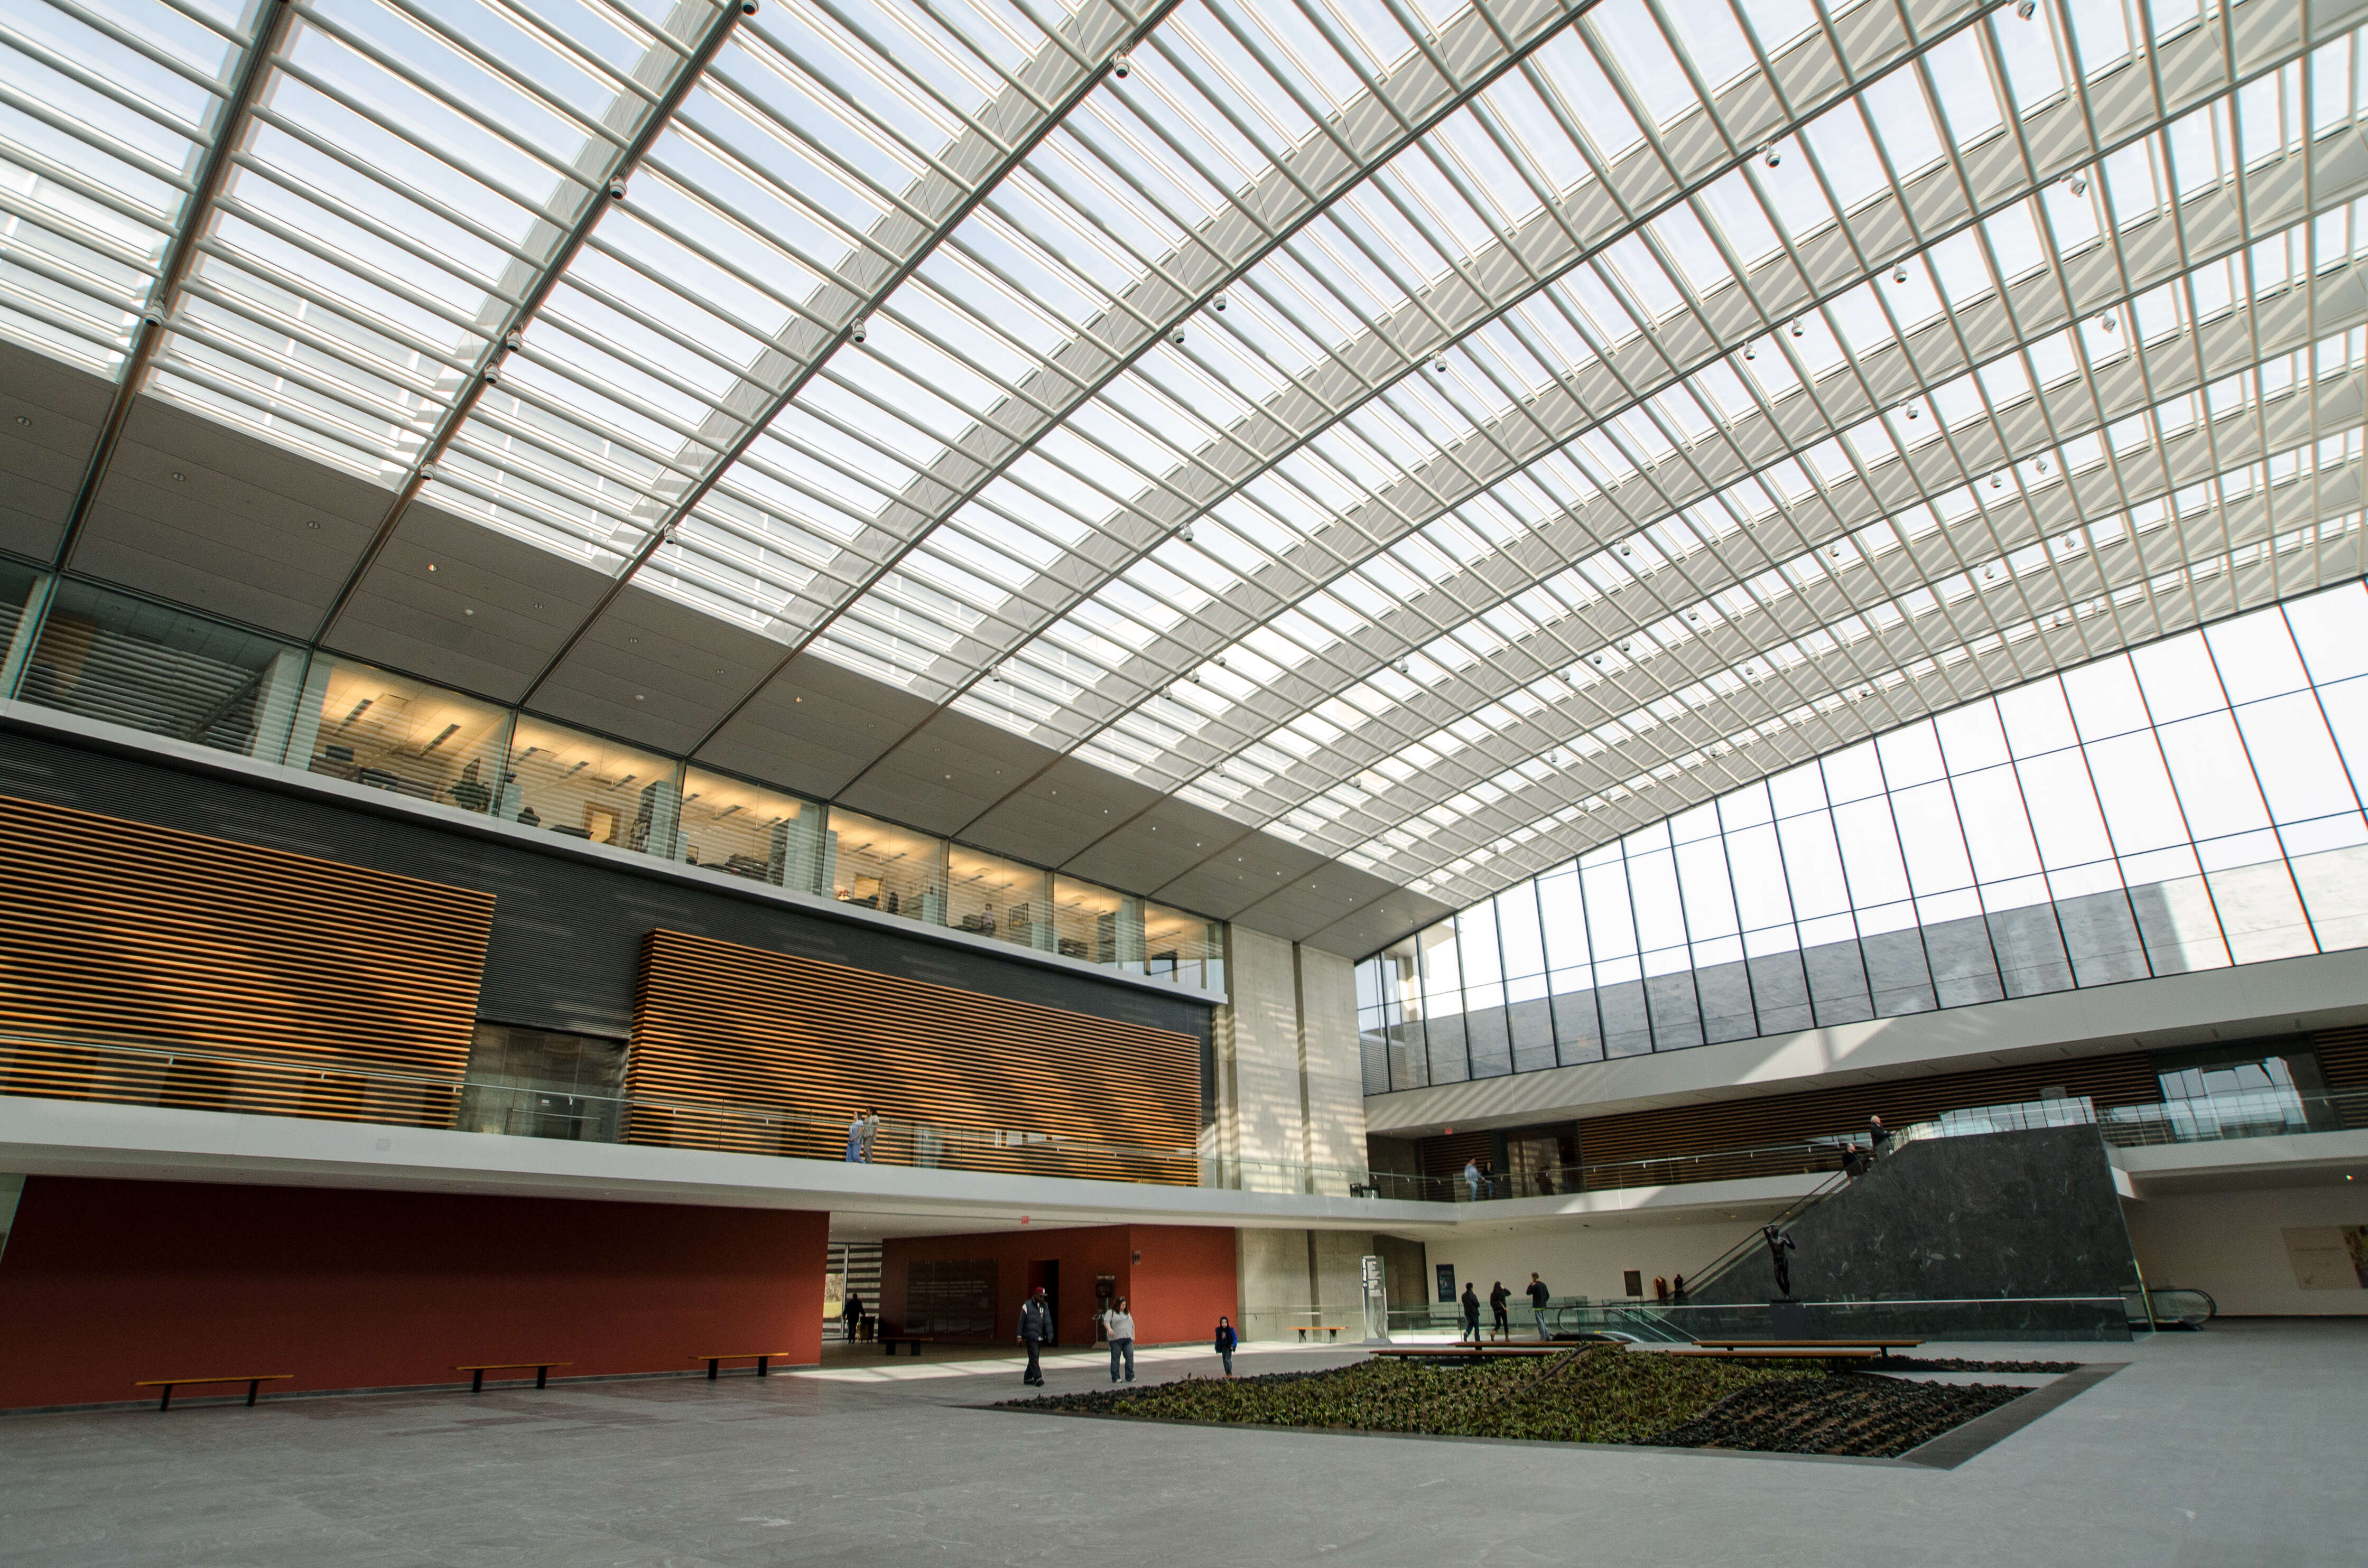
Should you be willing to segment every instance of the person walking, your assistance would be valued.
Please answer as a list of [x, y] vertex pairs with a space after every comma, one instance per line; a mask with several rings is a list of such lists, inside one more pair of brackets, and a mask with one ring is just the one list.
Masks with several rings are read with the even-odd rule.
[[1870, 1160], [1878, 1160], [1884, 1155], [1892, 1137], [1891, 1132], [1884, 1124], [1880, 1115], [1871, 1115], [1869, 1123], [1871, 1142]]
[[1495, 1283], [1488, 1299], [1492, 1313], [1492, 1328], [1500, 1340], [1509, 1338], [1508, 1304], [1512, 1294], [1499, 1279]]
[[865, 1306], [860, 1295], [850, 1288], [846, 1294], [842, 1307], [842, 1318], [847, 1342], [852, 1343], [858, 1340]]
[[865, 1123], [865, 1112], [859, 1108], [851, 1118], [848, 1130], [844, 1159], [848, 1163], [860, 1163], [862, 1155]]
[[1135, 1381], [1134, 1357], [1135, 1324], [1129, 1310], [1129, 1299], [1121, 1296], [1102, 1317], [1110, 1354], [1110, 1382], [1115, 1383], [1121, 1381], [1121, 1359], [1126, 1381]]
[[1673, 1304], [1683, 1304], [1686, 1300], [1686, 1289], [1684, 1277], [1679, 1273], [1673, 1278], [1671, 1293]]
[[1467, 1339], [1477, 1347], [1480, 1344], [1480, 1300], [1472, 1283], [1467, 1281], [1460, 1299], [1463, 1329], [1460, 1341]]
[[1019, 1314], [1019, 1337], [1026, 1348], [1027, 1363], [1022, 1382], [1028, 1386], [1044, 1386], [1044, 1381], [1040, 1363], [1040, 1347], [1053, 1337], [1053, 1322], [1045, 1287], [1037, 1286], [1024, 1302]]
[[1481, 1172], [1476, 1159], [1468, 1160], [1463, 1176], [1467, 1186], [1470, 1201], [1476, 1202], [1480, 1200], [1481, 1182]]
[[1229, 1379], [1233, 1377], [1233, 1356], [1238, 1346], [1238, 1336], [1228, 1317], [1221, 1316], [1216, 1326], [1214, 1337], [1214, 1349], [1221, 1358], [1224, 1368], [1224, 1375]]
[[1525, 1291], [1532, 1305], [1533, 1320], [1541, 1342], [1547, 1340], [1549, 1336], [1543, 1314], [1547, 1308], [1551, 1296], [1550, 1289], [1544, 1284], [1537, 1273], [1533, 1272]]

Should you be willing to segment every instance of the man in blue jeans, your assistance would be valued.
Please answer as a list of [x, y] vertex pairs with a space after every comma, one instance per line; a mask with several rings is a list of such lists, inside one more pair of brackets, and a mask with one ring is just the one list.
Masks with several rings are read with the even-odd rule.
[[1104, 1317], [1105, 1330], [1110, 1349], [1110, 1380], [1114, 1384], [1121, 1380], [1121, 1361], [1126, 1382], [1135, 1381], [1134, 1358], [1135, 1325], [1129, 1311], [1128, 1298], [1118, 1298]]
[[1533, 1318], [1539, 1338], [1543, 1342], [1550, 1337], [1543, 1317], [1551, 1294], [1549, 1288], [1545, 1286], [1537, 1273], [1533, 1272], [1525, 1291], [1532, 1303]]

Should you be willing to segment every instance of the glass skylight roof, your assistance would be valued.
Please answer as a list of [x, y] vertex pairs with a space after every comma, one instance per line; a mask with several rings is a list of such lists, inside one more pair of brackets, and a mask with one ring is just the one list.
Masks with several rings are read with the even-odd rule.
[[[2362, 245], [2358, 4], [1728, 0], [1146, 0], [1057, 9], [1029, 0], [685, 0], [663, 11], [611, 0], [291, 0], [284, 27], [192, 0], [0, 0], [0, 332], [120, 375], [144, 308], [165, 313], [149, 389], [597, 566], [810, 652], [1457, 903], [1768, 769], [2062, 665], [2362, 571]], [[208, 148], [224, 136], [231, 166], [204, 211], [189, 211]], [[169, 301], [151, 297], [179, 233], [196, 254]], [[273, 54], [239, 105], [245, 51], [267, 36]]]

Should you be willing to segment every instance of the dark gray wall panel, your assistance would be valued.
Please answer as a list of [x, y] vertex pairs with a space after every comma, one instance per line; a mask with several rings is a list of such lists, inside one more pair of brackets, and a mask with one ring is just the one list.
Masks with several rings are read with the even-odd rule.
[[848, 922], [476, 836], [469, 833], [17, 733], [0, 732], [0, 795], [14, 795], [482, 890], [497, 899], [480, 1016], [501, 1023], [618, 1037], [629, 1033], [643, 934], [660, 926], [1004, 997], [1209, 1038], [1210, 1009], [1202, 1004]]

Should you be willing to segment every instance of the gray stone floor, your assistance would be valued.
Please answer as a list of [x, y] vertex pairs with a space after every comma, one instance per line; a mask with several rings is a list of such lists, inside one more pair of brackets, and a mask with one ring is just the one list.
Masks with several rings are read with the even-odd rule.
[[[2368, 1553], [2368, 1320], [2237, 1324], [2125, 1346], [1935, 1346], [1940, 1352], [2133, 1363], [1952, 1471], [1871, 1462], [1223, 1430], [1021, 1415], [971, 1407], [1020, 1392], [1008, 1364], [835, 1357], [820, 1372], [791, 1377], [645, 1381], [499, 1392], [290, 1400], [259, 1407], [0, 1417], [0, 1563], [229, 1565], [542, 1565], [848, 1563], [1265, 1564], [1348, 1560], [1386, 1564], [1620, 1563], [2158, 1565], [2162, 1568], [2355, 1568]], [[1349, 1352], [1276, 1350], [1245, 1358], [1247, 1371], [1338, 1363]], [[1213, 1358], [1181, 1350], [1144, 1361], [1145, 1378], [1213, 1370]], [[1095, 1387], [1106, 1375], [1098, 1358], [1056, 1363], [1053, 1391]]]

